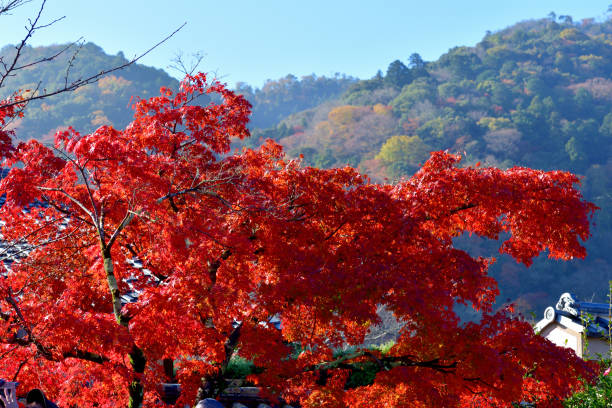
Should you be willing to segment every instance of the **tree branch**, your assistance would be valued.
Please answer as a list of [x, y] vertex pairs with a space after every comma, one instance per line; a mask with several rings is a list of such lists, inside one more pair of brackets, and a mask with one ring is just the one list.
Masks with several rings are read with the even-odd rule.
[[[143, 53], [137, 56], [125, 63], [102, 71], [96, 74], [83, 79], [79, 79], [69, 84], [66, 81], [64, 86], [49, 92], [44, 92], [38, 95], [34, 94], [28, 97], [22, 98], [18, 100], [12, 99], [0, 104], [0, 110], [13, 106], [49, 97], [63, 93], [70, 92], [87, 85], [98, 82], [101, 78], [113, 72], [121, 70], [129, 66], [134, 64], [173, 36], [187, 24], [183, 24], [167, 36], [147, 50]], [[5, 72], [0, 79], [0, 88], [5, 80], [15, 70], [17, 62], [21, 56], [23, 48], [36, 29], [45, 27], [58, 21], [56, 20], [49, 24], [42, 26], [36, 26], [45, 2], [44, 0], [37, 18], [29, 29], [28, 33], [17, 48], [17, 53], [10, 66], [6, 66]]]
[[124, 218], [121, 222], [117, 227], [105, 245], [106, 250], [110, 250], [110, 249], [119, 235], [131, 222], [135, 216], [140, 214], [130, 210], [129, 209]]
[[217, 276], [217, 272], [219, 268], [221, 265], [221, 261], [228, 259], [232, 252], [228, 249], [227, 249], [222, 252], [222, 253], [219, 258], [208, 265], [208, 272], [212, 285], [215, 285]]
[[31, 1], [32, 0], [11, 0], [6, 3], [0, 3], [0, 15], [5, 14], [13, 10], [18, 7]]
[[[452, 215], [462, 211], [477, 207], [479, 205], [478, 204], [470, 202], [471, 203], [468, 203], [450, 210], [448, 214], [445, 215]], [[434, 217], [436, 218], [427, 215], [425, 218], [426, 221], [435, 220], [437, 220], [441, 217]]]
[[[2, 87], [4, 82], [9, 76], [13, 76], [14, 71], [21, 68], [16, 65], [21, 57], [21, 54], [28, 41], [32, 36], [36, 30], [50, 26], [64, 18], [63, 16], [49, 23], [42, 25], [38, 25], [41, 16], [47, 0], [43, 0], [34, 21], [28, 19], [29, 26], [26, 26], [27, 33], [18, 46], [15, 47], [15, 55], [12, 59], [11, 63], [7, 65], [2, 60], [2, 65], [5, 72], [0, 77], [0, 88]], [[0, 105], [0, 109], [7, 107], [29, 102], [29, 98], [27, 98], [12, 101], [11, 103], [9, 99]], [[28, 1], [21, 1], [17, 0], [8, 3], [4, 10], [8, 9], [11, 10], [24, 4]]]
[[42, 191], [59, 192], [65, 196], [71, 201], [77, 205], [81, 210], [91, 218], [95, 226], [97, 227], [97, 219], [80, 201], [73, 197], [64, 190], [59, 188], [41, 187], [36, 188]]
[[84, 360], [100, 364], [106, 363], [106, 362], [110, 361], [108, 357], [94, 353], [77, 349], [72, 351], [63, 353], [63, 358], [73, 358], [77, 359]]

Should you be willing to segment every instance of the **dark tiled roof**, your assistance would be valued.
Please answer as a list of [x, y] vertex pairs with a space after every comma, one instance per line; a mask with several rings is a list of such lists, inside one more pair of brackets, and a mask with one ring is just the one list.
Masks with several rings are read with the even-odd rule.
[[568, 319], [575, 324], [583, 327], [583, 329], [589, 337], [608, 337], [610, 326], [610, 315], [611, 307], [609, 303], [597, 303], [580, 301], [577, 296], [570, 293], [565, 293], [561, 295], [555, 307], [548, 307], [544, 313], [544, 320], [537, 325], [543, 327], [546, 320], [553, 321], [556, 316], [562, 316]]

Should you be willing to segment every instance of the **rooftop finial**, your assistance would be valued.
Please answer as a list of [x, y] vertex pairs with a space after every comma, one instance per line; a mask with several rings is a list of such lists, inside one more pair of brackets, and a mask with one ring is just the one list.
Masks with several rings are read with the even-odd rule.
[[568, 292], [561, 295], [559, 300], [556, 305], [556, 309], [567, 312], [575, 316], [579, 316], [578, 308], [578, 304], [576, 296]]

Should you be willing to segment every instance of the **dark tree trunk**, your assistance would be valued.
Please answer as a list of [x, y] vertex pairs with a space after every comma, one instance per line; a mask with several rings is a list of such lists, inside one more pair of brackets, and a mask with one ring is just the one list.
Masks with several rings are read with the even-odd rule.
[[143, 387], [140, 379], [146, 367], [146, 359], [141, 349], [135, 345], [134, 345], [129, 355], [130, 359], [130, 363], [136, 375], [133, 378], [129, 386], [129, 408], [139, 408], [142, 406], [143, 398]]

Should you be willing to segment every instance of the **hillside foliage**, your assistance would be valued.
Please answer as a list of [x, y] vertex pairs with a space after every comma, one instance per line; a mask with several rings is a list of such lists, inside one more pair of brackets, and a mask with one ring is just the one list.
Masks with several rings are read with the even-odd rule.
[[329, 77], [312, 75], [304, 76], [300, 79], [291, 74], [277, 80], [269, 80], [260, 88], [254, 88], [245, 83], [238, 82], [235, 90], [249, 100], [253, 107], [251, 119], [249, 126], [253, 129], [258, 128], [262, 129], [272, 127], [291, 114], [315, 107], [327, 101], [340, 97], [357, 79], [337, 74], [333, 77]]
[[[10, 126], [19, 129], [16, 136], [22, 140], [35, 139], [44, 142], [52, 142], [54, 133], [59, 129], [65, 129], [70, 126], [90, 132], [103, 125], [124, 126], [131, 120], [131, 105], [135, 102], [134, 97], [147, 98], [157, 94], [161, 86], [176, 88], [179, 82], [165, 71], [138, 64], [134, 64], [103, 78], [94, 84], [56, 97], [51, 101], [32, 102], [27, 109], [27, 114]], [[236, 90], [247, 98], [253, 107], [249, 128], [269, 128], [291, 114], [317, 106], [321, 103], [339, 98], [357, 79], [338, 74], [332, 77], [309, 75], [299, 79], [292, 75], [276, 80], [268, 80], [262, 88], [254, 88], [244, 83], [237, 83]], [[91, 76], [106, 67], [116, 66], [129, 62], [121, 51], [116, 55], [108, 55], [98, 45], [87, 43], [80, 46], [76, 45], [42, 67], [37, 65], [17, 71], [15, 76], [8, 80], [6, 86], [8, 90], [20, 89], [25, 93], [46, 88], [55, 90], [67, 80]], [[56, 54], [65, 48], [66, 44], [35, 47], [26, 46], [21, 60], [24, 65]], [[0, 49], [0, 54], [9, 57], [14, 50], [10, 45]], [[201, 97], [199, 103], [206, 104], [209, 100], [207, 95]]]
[[[102, 125], [125, 126], [131, 119], [131, 104], [133, 96], [146, 98], [157, 94], [162, 86], [178, 87], [178, 81], [162, 70], [149, 67], [139, 64], [134, 64], [103, 78], [94, 84], [55, 97], [51, 100], [34, 101], [28, 105], [25, 116], [10, 126], [18, 130], [17, 137], [22, 140], [35, 139], [44, 142], [52, 142], [54, 133], [58, 130], [72, 126], [89, 132]], [[43, 89], [55, 89], [63, 86], [64, 82], [91, 76], [108, 67], [121, 65], [129, 61], [122, 53], [113, 56], [105, 54], [100, 47], [92, 43], [75, 45], [70, 50], [47, 62], [44, 66], [36, 65], [16, 71], [16, 75], [7, 81], [3, 90], [6, 94], [18, 89], [24, 94]], [[53, 45], [44, 47], [26, 47], [20, 60], [23, 65], [58, 54], [67, 45]], [[6, 46], [0, 50], [1, 55], [10, 56], [14, 51], [14, 47]]]

